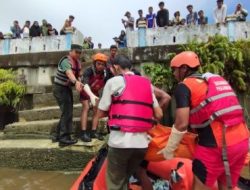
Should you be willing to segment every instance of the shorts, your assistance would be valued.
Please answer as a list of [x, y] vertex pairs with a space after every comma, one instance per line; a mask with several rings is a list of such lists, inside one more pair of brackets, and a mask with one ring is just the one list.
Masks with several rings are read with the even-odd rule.
[[[194, 175], [199, 178], [202, 183], [209, 187], [213, 187], [217, 180], [225, 186], [226, 186], [226, 179], [225, 170], [222, 158], [222, 148], [220, 147], [213, 148], [197, 145], [196, 148], [192, 168]], [[227, 147], [227, 154], [230, 168], [232, 185], [234, 188], [237, 184], [240, 174], [241, 170], [244, 166], [244, 162], [248, 152], [248, 138], [234, 145]]]
[[[80, 96], [80, 102], [87, 100], [90, 100], [90, 98], [86, 92], [85, 91], [81, 91]], [[99, 96], [98, 92], [93, 92], [93, 94], [97, 96], [98, 98]]]

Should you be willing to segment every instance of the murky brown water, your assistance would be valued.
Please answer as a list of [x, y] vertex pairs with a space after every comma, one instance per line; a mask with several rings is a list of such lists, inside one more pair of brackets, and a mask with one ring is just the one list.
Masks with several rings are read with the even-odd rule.
[[69, 190], [74, 181], [76, 180], [80, 173], [76, 172], [71, 172], [41, 171], [27, 170], [23, 170], [4, 168], [0, 168], [0, 190]]

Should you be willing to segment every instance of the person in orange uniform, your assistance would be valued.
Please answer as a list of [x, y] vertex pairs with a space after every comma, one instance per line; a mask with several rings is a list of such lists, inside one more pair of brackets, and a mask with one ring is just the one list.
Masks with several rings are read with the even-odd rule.
[[[94, 94], [95, 96], [99, 97], [100, 93], [104, 86], [106, 81], [106, 68], [107, 58], [106, 54], [98, 53], [93, 56], [93, 65], [87, 68], [84, 72], [82, 78], [82, 83], [86, 85], [89, 85], [91, 90]], [[87, 127], [87, 123], [89, 108], [89, 101], [93, 102], [90, 98], [86, 93], [86, 92], [82, 91], [80, 95], [80, 100], [83, 106], [81, 118], [81, 128], [82, 128], [81, 132], [80, 139], [85, 142], [90, 142], [92, 138], [96, 138], [103, 141], [103, 137], [96, 132], [96, 131], [98, 124], [98, 118], [96, 114], [96, 105], [93, 105], [94, 115], [93, 114], [92, 129], [90, 136], [86, 131]]]
[[[220, 190], [235, 188], [248, 151], [249, 132], [245, 123], [242, 109], [235, 94], [228, 83], [220, 76], [209, 73], [205, 75], [198, 74], [198, 69], [200, 65], [199, 57], [194, 52], [188, 51], [184, 51], [173, 58], [171, 62], [171, 66], [174, 76], [179, 82], [175, 91], [174, 96], [176, 100], [176, 118], [166, 147], [159, 152], [163, 154], [166, 159], [173, 159], [173, 154], [184, 135], [187, 131], [189, 125], [198, 133], [198, 143], [196, 146], [192, 169], [194, 174], [194, 190], [207, 190], [212, 188], [218, 180], [218, 186]], [[217, 92], [208, 101], [207, 97], [210, 92]], [[212, 90], [212, 82], [208, 81], [212, 79], [219, 79], [213, 83], [215, 88]], [[211, 113], [211, 112], [216, 107], [218, 111]], [[207, 120], [201, 120], [207, 117]]]

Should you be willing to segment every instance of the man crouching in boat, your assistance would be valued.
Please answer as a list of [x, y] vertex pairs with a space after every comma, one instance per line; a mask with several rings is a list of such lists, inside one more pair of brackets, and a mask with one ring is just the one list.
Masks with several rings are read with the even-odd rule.
[[236, 185], [248, 151], [248, 145], [249, 133], [244, 120], [242, 108], [239, 103], [236, 96], [228, 82], [220, 76], [208, 73], [202, 75], [197, 73], [200, 65], [199, 57], [193, 52], [189, 51], [185, 51], [177, 55], [172, 59], [171, 64], [175, 78], [180, 82], [177, 87], [174, 94], [177, 108], [175, 116], [176, 118], [166, 146], [160, 153], [163, 153], [166, 159], [172, 159], [175, 151], [187, 130], [188, 125], [197, 131], [198, 135], [198, 143], [196, 146], [192, 169], [195, 176], [193, 190], [208, 190], [212, 188], [218, 180], [219, 190], [233, 189]]
[[108, 140], [109, 149], [107, 159], [108, 164], [106, 178], [108, 190], [127, 190], [128, 188], [129, 177], [135, 172], [144, 158], [148, 145], [147, 131], [153, 127], [153, 117], [159, 120], [163, 116], [162, 111], [154, 95], [152, 86], [149, 80], [143, 77], [135, 75], [130, 70], [132, 65], [129, 59], [122, 55], [118, 55], [114, 60], [114, 68], [119, 75], [114, 77], [107, 81], [103, 91], [103, 95], [98, 106], [98, 114], [99, 118], [107, 116], [109, 113], [109, 119], [108, 123], [110, 131], [109, 142]]

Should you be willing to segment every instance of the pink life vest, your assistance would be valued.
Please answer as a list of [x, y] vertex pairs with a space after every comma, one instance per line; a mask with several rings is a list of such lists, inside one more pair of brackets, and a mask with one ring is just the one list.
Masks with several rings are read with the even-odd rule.
[[226, 127], [233, 126], [238, 124], [244, 121], [243, 112], [242, 108], [238, 101], [236, 94], [226, 80], [220, 76], [210, 73], [206, 73], [202, 75], [203, 80], [204, 78], [208, 84], [208, 90], [205, 98], [198, 106], [191, 109], [190, 114], [190, 126], [193, 128], [200, 128], [208, 126], [214, 120], [222, 122]]
[[143, 77], [135, 75], [130, 75], [127, 74], [123, 75], [125, 82], [125, 87], [122, 93], [117, 96], [113, 95], [111, 107], [109, 113], [109, 122], [108, 122], [110, 129], [115, 128], [122, 131], [127, 132], [145, 132], [152, 128], [153, 124], [153, 104], [152, 91], [151, 84], [149, 80]]

